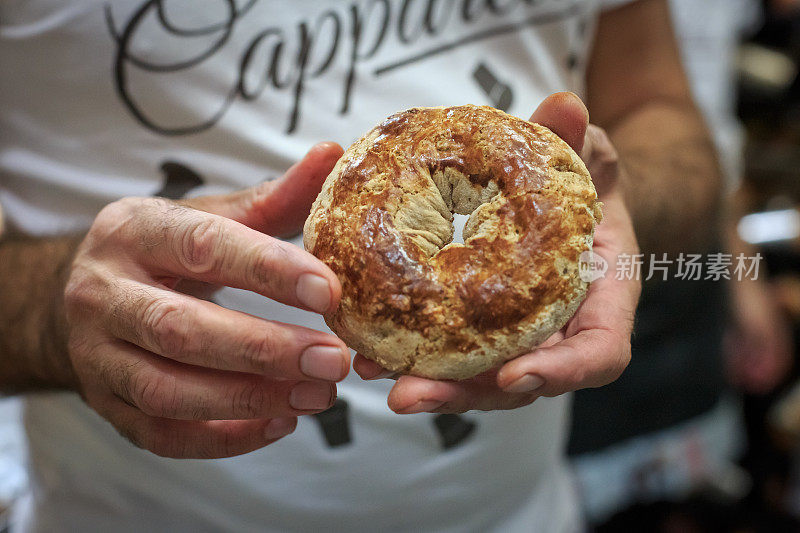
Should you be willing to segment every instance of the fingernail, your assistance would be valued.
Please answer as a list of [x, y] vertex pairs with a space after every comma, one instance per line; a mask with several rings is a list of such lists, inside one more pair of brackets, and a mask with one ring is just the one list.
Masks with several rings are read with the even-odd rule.
[[344, 355], [342, 349], [332, 346], [311, 346], [304, 351], [300, 358], [300, 369], [307, 377], [332, 381], [337, 381], [343, 378], [346, 372]]
[[527, 374], [508, 385], [503, 390], [510, 393], [518, 393], [531, 392], [541, 387], [544, 383], [544, 379], [537, 375], [531, 374]]
[[303, 305], [320, 313], [324, 313], [329, 309], [331, 302], [331, 294], [330, 285], [327, 279], [323, 277], [313, 274], [307, 273], [301, 275], [298, 280], [296, 288], [296, 294], [298, 299]]
[[401, 410], [401, 414], [412, 414], [431, 411], [435, 410], [444, 405], [444, 402], [435, 400], [423, 400], [414, 404], [407, 408]]
[[265, 436], [267, 440], [274, 440], [285, 436], [293, 432], [296, 427], [296, 419], [292, 417], [285, 418], [275, 418], [270, 421], [265, 428]]
[[391, 378], [395, 376], [396, 372], [385, 370], [386, 371], [382, 371], [376, 375], [371, 377], [364, 378], [362, 379], [369, 380], [374, 380]]
[[328, 408], [332, 404], [333, 398], [331, 385], [322, 383], [304, 382], [296, 385], [292, 390], [290, 394], [289, 402], [292, 408], [299, 410], [322, 410]]

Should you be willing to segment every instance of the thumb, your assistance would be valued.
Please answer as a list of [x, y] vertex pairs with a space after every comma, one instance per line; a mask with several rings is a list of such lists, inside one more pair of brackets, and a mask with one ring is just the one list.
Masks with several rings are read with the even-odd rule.
[[318, 144], [311, 148], [304, 158], [287, 170], [281, 178], [263, 183], [254, 187], [226, 195], [205, 196], [180, 202], [190, 207], [220, 215], [235, 220], [261, 232], [274, 236], [289, 236], [299, 232], [326, 178], [344, 151], [337, 143], [327, 142]]
[[551, 95], [544, 100], [533, 113], [529, 121], [540, 124], [548, 128], [565, 141], [572, 149], [578, 153], [582, 150], [589, 121], [589, 114], [587, 108], [579, 97], [571, 92], [559, 92]]

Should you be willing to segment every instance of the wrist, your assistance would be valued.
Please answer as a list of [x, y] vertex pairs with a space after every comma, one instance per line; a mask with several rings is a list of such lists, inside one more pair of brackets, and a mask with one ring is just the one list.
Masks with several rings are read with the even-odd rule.
[[11, 394], [40, 390], [75, 390], [76, 382], [67, 347], [68, 328], [64, 310], [64, 290], [74, 254], [81, 239], [75, 236], [51, 239], [7, 239], [0, 243], [0, 294], [4, 295], [0, 302], [0, 356], [4, 363], [0, 368], [0, 393]]

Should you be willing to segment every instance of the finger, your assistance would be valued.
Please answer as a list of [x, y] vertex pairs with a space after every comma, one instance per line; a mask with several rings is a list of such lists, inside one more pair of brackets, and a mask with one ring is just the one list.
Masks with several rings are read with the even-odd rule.
[[601, 198], [610, 192], [618, 182], [619, 176], [619, 167], [618, 154], [606, 132], [601, 128], [591, 124], [586, 131], [584, 146], [580, 154], [588, 169], [598, 193]]
[[410, 414], [433, 411], [441, 407], [445, 403], [458, 397], [460, 393], [460, 388], [456, 382], [432, 380], [415, 376], [401, 376], [391, 390], [387, 402], [390, 409], [399, 414]]
[[336, 386], [327, 382], [273, 380], [249, 374], [218, 371], [186, 365], [156, 356], [121, 340], [97, 346], [92, 355], [94, 371], [99, 374], [100, 382], [105, 383], [116, 396], [148, 415], [163, 418], [190, 420], [232, 420], [294, 416], [322, 411], [330, 407], [335, 399]]
[[423, 412], [452, 413], [461, 413], [473, 410], [493, 410], [514, 409], [530, 403], [537, 398], [539, 394], [525, 393], [516, 393], [510, 394], [501, 390], [496, 386], [494, 372], [489, 372], [472, 379], [460, 382], [432, 380], [414, 376], [401, 376], [390, 392], [387, 403], [391, 409], [399, 414], [411, 414]]
[[547, 127], [566, 142], [573, 150], [580, 153], [583, 146], [585, 134], [589, 123], [589, 113], [583, 102], [576, 94], [569, 92], [559, 92], [551, 95], [544, 100], [528, 120]]
[[270, 419], [248, 420], [195, 421], [175, 420], [149, 416], [114, 397], [110, 397], [104, 403], [108, 404], [103, 414], [117, 429], [123, 435], [136, 446], [150, 451], [162, 457], [177, 458], [211, 459], [236, 456], [256, 450], [273, 443], [294, 431], [298, 421], [295, 417]]
[[289, 305], [323, 313], [335, 308], [341, 295], [341, 285], [331, 270], [314, 256], [291, 244], [263, 234], [230, 219], [157, 200], [137, 204], [134, 222], [126, 225], [126, 237], [137, 255], [134, 261], [145, 266], [154, 279], [173, 276], [250, 290]]
[[313, 202], [320, 191], [324, 181], [344, 151], [337, 143], [326, 142], [315, 145], [304, 158], [293, 166], [279, 179], [266, 182], [255, 187], [227, 195], [207, 196], [180, 202], [185, 205], [232, 219], [264, 233], [275, 236], [283, 236], [295, 234], [301, 229]]
[[[531, 394], [510, 395], [503, 391], [497, 389], [493, 372], [487, 372], [472, 379], [459, 382], [448, 382], [446, 387], [439, 386], [440, 381], [411, 376], [407, 379], [384, 369], [376, 363], [356, 353], [353, 364], [354, 369], [363, 379], [370, 380], [385, 378], [396, 378], [398, 383], [391, 392], [390, 406], [399, 413], [408, 414], [425, 411], [448, 412], [463, 412], [474, 409], [486, 410], [515, 408], [529, 403], [535, 399]], [[563, 328], [547, 339], [541, 346], [553, 345], [564, 339]]]
[[105, 306], [101, 320], [103, 328], [116, 337], [137, 345], [148, 351], [182, 363], [228, 371], [244, 372], [286, 379], [303, 380], [314, 379], [341, 381], [349, 371], [349, 351], [342, 341], [333, 335], [302, 327], [263, 320], [248, 314], [223, 308], [215, 304], [178, 293], [129, 281], [120, 281], [117, 286], [116, 297]]
[[[506, 363], [498, 372], [497, 385], [508, 392], [536, 392], [540, 394], [550, 396], [581, 388], [605, 385], [618, 377], [630, 361], [630, 335], [633, 328], [633, 318], [640, 290], [640, 283], [619, 279], [612, 275], [607, 275], [592, 283], [586, 298], [568, 324], [564, 340], [551, 346], [538, 347], [533, 353], [519, 357]], [[611, 270], [615, 264], [608, 258]]]
[[325, 180], [343, 154], [343, 148], [335, 143], [320, 143], [312, 148], [304, 159], [294, 165], [278, 180], [271, 187], [266, 184], [254, 190], [247, 224], [262, 231], [271, 228], [267, 232], [274, 235], [295, 234], [301, 230], [313, 203], [320, 191]]
[[565, 334], [566, 326], [552, 335], [541, 344], [540, 347], [544, 347], [553, 345], [564, 340]]
[[394, 377], [398, 374], [384, 368], [377, 363], [357, 353], [353, 360], [353, 369], [363, 380], [374, 380]]
[[537, 349], [533, 353], [516, 358], [503, 366], [498, 373], [497, 380], [498, 387], [510, 393], [533, 393], [545, 396], [554, 396], [583, 388], [604, 386], [618, 378], [630, 360], [630, 344], [618, 332], [604, 329], [593, 329], [583, 331], [555, 345]]

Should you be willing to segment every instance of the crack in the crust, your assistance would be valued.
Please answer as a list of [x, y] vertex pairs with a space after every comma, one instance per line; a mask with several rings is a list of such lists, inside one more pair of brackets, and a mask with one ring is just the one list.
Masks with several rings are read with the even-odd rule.
[[420, 350], [420, 346], [418, 344], [415, 348], [414, 353], [406, 355], [403, 359], [403, 364], [402, 369], [398, 372], [404, 373], [408, 373], [412, 370], [416, 363], [417, 358]]
[[560, 161], [550, 166], [554, 169], [560, 172], [576, 173], [574, 169], [575, 165], [572, 161], [566, 162], [568, 161]]
[[[407, 373], [413, 372], [413, 369], [417, 366], [418, 362], [421, 357], [422, 346], [418, 344], [414, 349], [414, 353], [405, 357], [404, 360], [404, 367], [402, 372]], [[427, 339], [430, 341], [432, 340], [434, 344], [440, 340], [437, 338], [435, 339]]]

